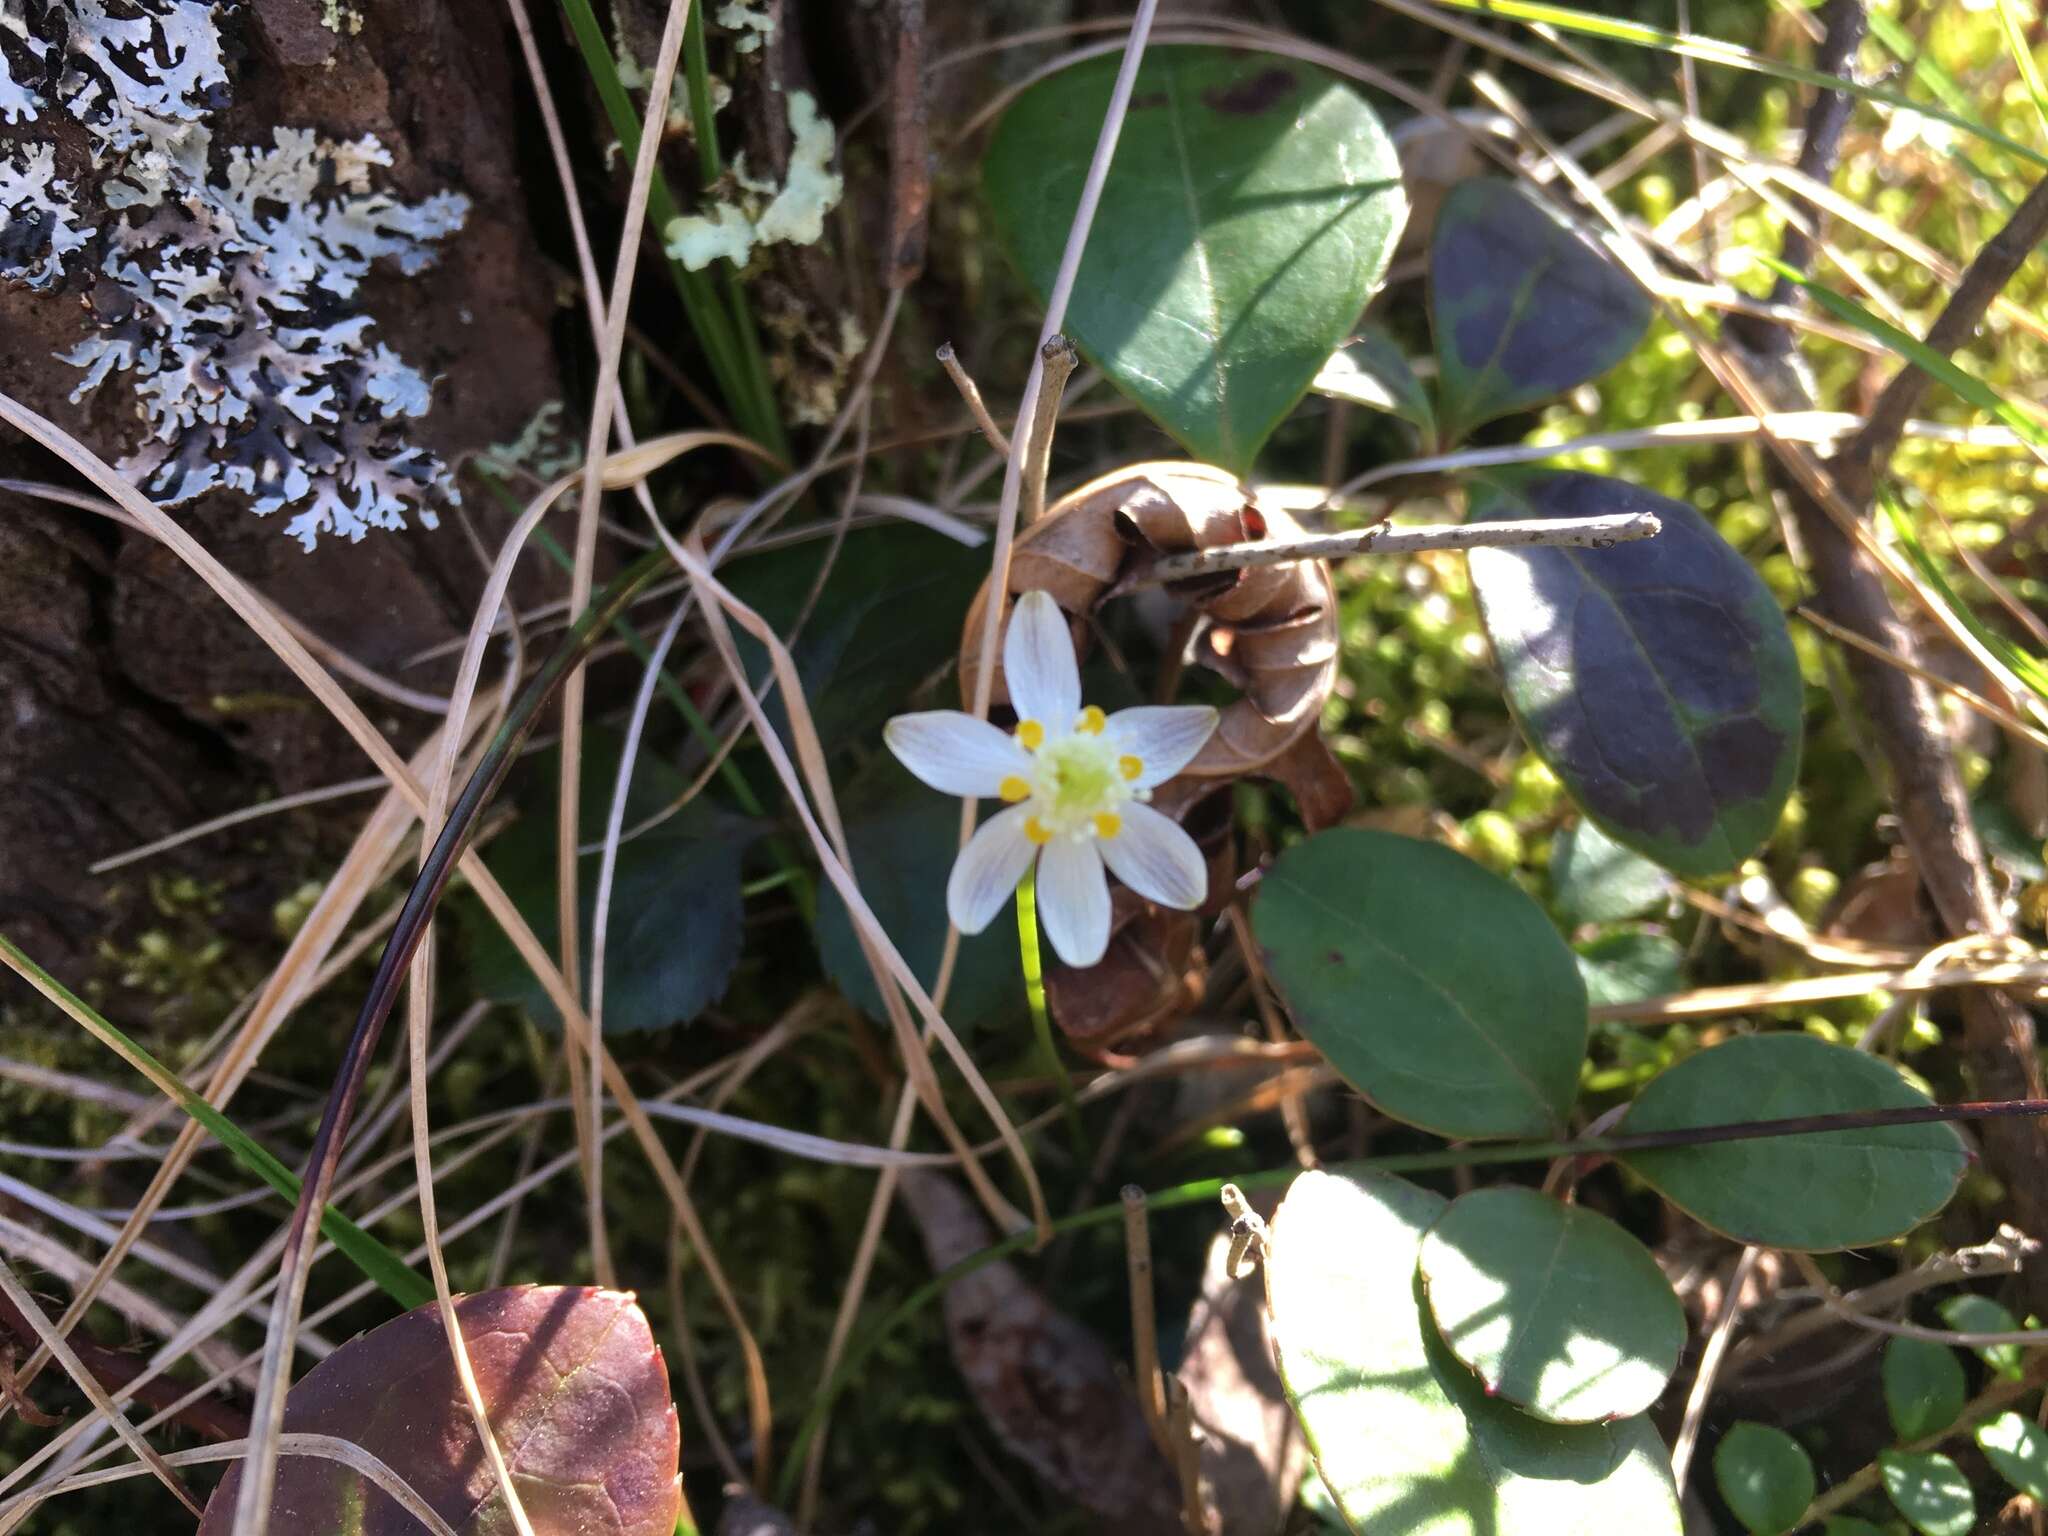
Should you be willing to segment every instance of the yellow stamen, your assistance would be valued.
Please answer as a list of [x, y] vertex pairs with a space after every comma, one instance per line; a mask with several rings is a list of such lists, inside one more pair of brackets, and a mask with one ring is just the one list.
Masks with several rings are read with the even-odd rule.
[[1013, 804], [1029, 799], [1031, 792], [1031, 787], [1027, 780], [1018, 775], [1010, 775], [1001, 781], [997, 791], [1004, 802]]
[[1144, 770], [1142, 760], [1137, 756], [1128, 754], [1118, 757], [1118, 770], [1126, 780], [1136, 780]]
[[1028, 817], [1024, 826], [1025, 835], [1030, 842], [1036, 845], [1045, 845], [1051, 841], [1052, 834], [1037, 817]]
[[1104, 730], [1106, 723], [1106, 716], [1101, 708], [1091, 705], [1084, 708], [1075, 725], [1075, 730], [1083, 734], [1098, 735]]
[[1121, 831], [1121, 818], [1114, 813], [1108, 812], [1100, 812], [1095, 815], [1093, 819], [1095, 829], [1098, 837], [1104, 839], [1114, 839]]
[[1026, 719], [1019, 722], [1015, 734], [1016, 738], [1027, 750], [1036, 751], [1043, 743], [1045, 734], [1043, 725], [1035, 720]]

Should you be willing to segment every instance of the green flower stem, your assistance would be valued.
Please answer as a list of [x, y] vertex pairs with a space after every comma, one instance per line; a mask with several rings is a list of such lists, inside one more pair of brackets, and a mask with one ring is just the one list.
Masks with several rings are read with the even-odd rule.
[[[131, 1038], [106, 1020], [39, 966], [6, 936], [0, 933], [0, 956], [47, 998], [132, 1067], [209, 1132], [243, 1165], [288, 1202], [296, 1205], [302, 1186], [298, 1177]], [[432, 1284], [412, 1270], [400, 1256], [330, 1205], [322, 1210], [319, 1228], [327, 1239], [406, 1311], [433, 1302]]]
[[1051, 1027], [1045, 994], [1036, 909], [1034, 868], [1027, 870], [1015, 893], [1022, 976], [1035, 1035], [1045, 1065], [1058, 1088], [1077, 1166], [1086, 1168], [1089, 1157], [1088, 1144], [1071, 1080], [1059, 1053]]

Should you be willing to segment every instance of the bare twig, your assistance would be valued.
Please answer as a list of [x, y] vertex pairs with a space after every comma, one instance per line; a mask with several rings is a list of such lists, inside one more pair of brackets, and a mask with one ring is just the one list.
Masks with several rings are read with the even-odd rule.
[[[1951, 935], [2008, 932], [1933, 688], [1890, 658], [1920, 663], [1918, 638], [1890, 601], [1864, 527], [1872, 493], [1929, 378], [1909, 364], [1887, 386], [1863, 427], [1827, 462], [1831, 478], [1786, 477], [1793, 518], [1806, 549], [1819, 611], [1867, 644], [1844, 658], [1892, 777], [1891, 793], [1905, 840], [1941, 923]], [[2013, 1098], [2041, 1091], [2032, 1018], [2008, 994], [1976, 988], [1961, 997], [1965, 1055], [1975, 1090], [1987, 1096]], [[2048, 232], [2048, 182], [2038, 184], [1968, 266], [1926, 341], [1944, 357], [1968, 338], [2026, 255]], [[2048, 1230], [2048, 1141], [2032, 1126], [2013, 1122], [1986, 1126], [1988, 1160], [2011, 1192], [2018, 1219], [2028, 1230]], [[1777, 409], [1799, 409], [1813, 404], [1790, 346], [1764, 339], [1749, 325], [1726, 334], [1757, 367], [1761, 389]], [[1802, 155], [1801, 169], [1811, 184], [1826, 183], [1839, 133], [1833, 92], [1820, 92], [1807, 118], [1811, 153]], [[1851, 0], [1832, 0], [1826, 13], [1829, 53], [1847, 59], [1864, 25], [1862, 7]], [[2036, 1302], [2048, 1293], [2048, 1276], [2029, 1282]], [[1786, 257], [1809, 254], [1787, 242]]]
[[960, 362], [953, 344], [948, 340], [937, 349], [936, 357], [968, 407], [979, 430], [998, 455], [1007, 457], [1010, 452], [1009, 440], [988, 410], [978, 386]]
[[1425, 551], [1485, 548], [1566, 547], [1600, 549], [1655, 537], [1662, 527], [1655, 513], [1642, 512], [1569, 519], [1535, 519], [1408, 527], [1379, 524], [1360, 530], [1282, 541], [1260, 541], [1192, 551], [1164, 558], [1144, 572], [1138, 584], [1150, 585], [1215, 574], [1223, 571], [1367, 554], [1404, 555]]
[[[1971, 339], [1986, 313], [2033, 250], [2048, 238], [2048, 178], [2038, 181], [2005, 224], [1970, 261], [1946, 306], [1930, 327], [1923, 342], [1944, 358]], [[1835, 456], [1834, 470], [1845, 494], [1859, 504], [1867, 502], [1876, 479], [1889, 460], [1907, 421], [1932, 379], [1921, 368], [1908, 365], [1890, 380], [1871, 410], [1865, 424]]]
[[1080, 360], [1073, 342], [1063, 334], [1054, 334], [1041, 345], [1044, 383], [1035, 401], [1026, 442], [1022, 507], [1019, 520], [1021, 527], [1035, 523], [1043, 514], [1052, 442], [1064, 390]]
[[1131, 1311], [1134, 1385], [1146, 1424], [1160, 1450], [1171, 1459], [1172, 1449], [1167, 1430], [1164, 1384], [1157, 1349], [1157, 1329], [1152, 1261], [1145, 1191], [1137, 1185], [1125, 1185], [1120, 1193], [1123, 1206], [1128, 1287]]
[[1705, 1343], [1672, 1454], [1673, 1479], [1681, 1497], [1706, 1410], [1741, 1307], [1741, 1295], [1763, 1250], [1751, 1245], [1744, 1248], [1736, 1264], [1711, 1331]]
[[890, 162], [890, 242], [884, 257], [884, 286], [893, 289], [906, 288], [922, 273], [926, 254], [931, 183], [929, 117], [929, 86], [925, 65], [924, 0], [895, 0], [892, 19]]

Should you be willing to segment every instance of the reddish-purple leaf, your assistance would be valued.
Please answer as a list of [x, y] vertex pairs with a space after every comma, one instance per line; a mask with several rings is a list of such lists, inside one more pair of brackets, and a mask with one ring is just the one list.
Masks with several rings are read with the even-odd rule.
[[[513, 1287], [457, 1299], [456, 1310], [490, 1420], [537, 1536], [671, 1536], [678, 1517], [679, 1432], [664, 1365], [644, 1315], [631, 1295], [580, 1287]], [[428, 1305], [344, 1344], [290, 1390], [284, 1429], [350, 1439], [383, 1460], [462, 1536], [487, 1536], [510, 1528], [459, 1385], [441, 1322]], [[283, 1457], [269, 1529], [295, 1536], [416, 1536], [424, 1527], [361, 1475], [331, 1459]], [[226, 1476], [208, 1505], [198, 1536], [223, 1536], [232, 1526], [240, 1466]]]

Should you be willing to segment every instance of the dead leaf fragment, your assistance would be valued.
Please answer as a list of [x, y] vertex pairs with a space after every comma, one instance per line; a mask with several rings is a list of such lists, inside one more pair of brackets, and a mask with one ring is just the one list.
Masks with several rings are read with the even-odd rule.
[[[1119, 1536], [1182, 1536], [1176, 1478], [1151, 1439], [1138, 1404], [1103, 1344], [1092, 1332], [1050, 1305], [1013, 1264], [997, 1261], [950, 1285], [942, 1302], [953, 1356], [982, 1412], [1007, 1448], [1032, 1468], [1053, 1491], [1095, 1514]], [[901, 1190], [921, 1232], [932, 1268], [940, 1271], [988, 1245], [994, 1237], [974, 1203], [945, 1175], [915, 1169], [902, 1175]]]

